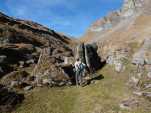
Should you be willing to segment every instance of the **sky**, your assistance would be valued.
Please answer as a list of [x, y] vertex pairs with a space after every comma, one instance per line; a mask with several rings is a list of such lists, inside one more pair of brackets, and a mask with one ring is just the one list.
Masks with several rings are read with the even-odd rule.
[[121, 8], [123, 1], [124, 0], [0, 0], [0, 11], [10, 16], [22, 19], [31, 20], [39, 23], [52, 29], [56, 31], [61, 32], [74, 37], [79, 37], [83, 35], [91, 24], [97, 20], [103, 17], [109, 13], [111, 11]]

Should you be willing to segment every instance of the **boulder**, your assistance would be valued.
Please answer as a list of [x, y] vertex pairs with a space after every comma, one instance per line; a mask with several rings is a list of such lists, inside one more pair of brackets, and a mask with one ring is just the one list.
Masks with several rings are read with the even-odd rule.
[[132, 63], [138, 65], [144, 65], [145, 64], [145, 60], [143, 54], [144, 53], [139, 52], [137, 54], [136, 52], [133, 56]]
[[111, 55], [110, 54], [107, 58], [106, 63], [110, 65], [113, 65], [114, 63], [114, 57]]
[[35, 63], [34, 59], [29, 59], [31, 60], [27, 60], [26, 63], [27, 64], [34, 64]]
[[145, 89], [151, 88], [151, 84], [144, 84]]
[[120, 72], [124, 70], [124, 66], [121, 62], [117, 62], [113, 64], [115, 65], [115, 71], [118, 72]]
[[151, 79], [151, 72], [148, 72], [147, 75], [148, 78]]
[[128, 48], [122, 48], [114, 50], [108, 52], [107, 54], [106, 63], [115, 67], [115, 71], [117, 72], [121, 72], [125, 70], [125, 64], [128, 58], [129, 53], [127, 52], [129, 51]]
[[73, 83], [70, 81], [66, 82], [67, 87], [68, 86], [71, 86]]
[[129, 81], [129, 85], [135, 88], [136, 88], [136, 87], [138, 84], [140, 80], [141, 79], [139, 79], [134, 76], [132, 76]]
[[150, 100], [148, 101], [151, 101], [151, 92], [144, 92], [143, 95], [145, 97]]
[[135, 99], [129, 99], [122, 101], [119, 106], [120, 106], [121, 109], [131, 109], [138, 106], [139, 104], [139, 102]]
[[24, 86], [24, 91], [28, 91], [34, 88], [32, 87], [34, 86], [26, 86], [25, 88]]
[[38, 84], [44, 84], [41, 82], [48, 82], [50, 81], [46, 81], [50, 79], [54, 81], [61, 81], [68, 80], [71, 78], [66, 74], [65, 74], [64, 70], [56, 59], [57, 59], [56, 56], [55, 56], [55, 59], [58, 65], [54, 65], [54, 63], [52, 63], [52, 58], [54, 58], [54, 57], [50, 56], [49, 57], [49, 52], [47, 52], [47, 48], [43, 49], [39, 58], [39, 60], [37, 64], [33, 70], [32, 75], [32, 76], [36, 76], [37, 85]]
[[43, 79], [42, 82], [43, 85], [51, 85], [52, 84], [52, 80], [50, 79]]
[[11, 81], [10, 86], [11, 88], [18, 87], [20, 83], [19, 81]]
[[24, 67], [25, 62], [23, 61], [19, 61], [19, 67], [22, 68]]
[[74, 64], [74, 58], [72, 57], [64, 57], [64, 65], [69, 65]]
[[0, 83], [6, 85], [7, 86], [11, 86], [9, 85], [14, 86], [15, 84], [19, 84], [21, 82], [26, 82], [28, 75], [29, 74], [25, 71], [15, 71], [13, 72], [12, 72], [6, 75], [1, 79]]
[[143, 92], [139, 91], [134, 91], [133, 94], [137, 96], [142, 96], [143, 94]]
[[94, 44], [88, 44], [86, 45], [85, 46], [85, 56], [86, 64], [88, 67], [91, 73], [92, 72], [93, 72], [97, 70], [101, 67], [101, 62], [100, 58], [97, 53], [97, 46]]
[[89, 72], [93, 72], [100, 68], [101, 66], [101, 62], [100, 58], [97, 53], [97, 46], [94, 42], [94, 44], [86, 44], [82, 43], [78, 45], [77, 45], [75, 53], [75, 58], [79, 58], [81, 59], [83, 63], [85, 63], [89, 71]]
[[22, 103], [23, 99], [24, 99], [24, 95], [23, 94], [19, 94], [13, 91], [12, 91], [1, 85], [0, 86], [0, 111], [1, 113], [10, 112], [17, 106], [15, 105]]
[[63, 81], [58, 84], [60, 87], [66, 85], [66, 83], [67, 82]]

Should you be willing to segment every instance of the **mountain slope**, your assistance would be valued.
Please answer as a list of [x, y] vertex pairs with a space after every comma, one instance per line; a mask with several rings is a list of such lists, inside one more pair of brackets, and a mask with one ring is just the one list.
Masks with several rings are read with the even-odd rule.
[[[18, 19], [10, 17], [0, 12], [0, 84], [4, 85], [5, 88], [12, 89], [26, 91], [30, 90], [38, 86], [51, 85], [49, 86], [58, 85], [64, 85], [68, 82], [70, 82], [70, 78], [69, 77], [64, 71], [64, 70], [61, 65], [65, 62], [65, 59], [72, 58], [73, 58], [73, 53], [72, 48], [75, 44], [73, 40], [72, 40], [68, 37], [60, 33], [58, 33], [39, 24], [31, 21], [23, 20]], [[13, 93], [9, 93], [9, 95], [4, 96], [4, 100], [2, 97], [0, 100], [0, 112], [3, 112], [12, 110], [12, 107], [16, 105], [21, 100], [18, 100], [17, 93], [16, 94], [16, 99], [15, 96], [15, 92]], [[6, 106], [11, 108], [3, 108]], [[3, 103], [6, 104], [4, 107]], [[11, 101], [12, 100], [10, 98], [15, 99]], [[0, 92], [3, 93], [3, 90]]]
[[[43, 67], [40, 68], [44, 68], [52, 66], [52, 69], [56, 70], [62, 67], [57, 65], [64, 63], [65, 58], [73, 57], [72, 45], [73, 47], [75, 42], [68, 37], [60, 33], [58, 33], [39, 24], [31, 21], [16, 19], [8, 16], [2, 13], [0, 13], [0, 74], [3, 82], [8, 80], [7, 79], [11, 76], [15, 76], [15, 73], [20, 73], [17, 71], [25, 71], [26, 68], [30, 68], [31, 71], [33, 70], [37, 63], [39, 59], [39, 56], [43, 54], [42, 51], [47, 50], [45, 54], [45, 58], [47, 58], [48, 62], [44, 62], [44, 64], [42, 63]], [[32, 76], [31, 72], [27, 72], [28, 73]], [[56, 71], [56, 77], [58, 73]], [[49, 70], [45, 70], [43, 71], [47, 71]], [[38, 71], [37, 73], [34, 74], [38, 74]], [[45, 72], [41, 73], [42, 74]], [[8, 74], [7, 76], [5, 75]]]
[[[124, 3], [123, 7], [118, 11], [113, 12], [102, 19], [99, 20], [93, 24], [92, 24], [88, 30], [82, 38], [81, 41], [87, 43], [97, 43], [98, 47], [98, 53], [102, 60], [102, 61], [106, 61], [107, 65], [111, 65], [114, 70], [118, 72], [117, 74], [125, 71], [128, 72], [126, 76], [128, 76], [129, 77], [127, 81], [127, 86], [132, 89], [133, 93], [134, 93], [134, 97], [145, 97], [146, 99], [146, 103], [151, 100], [151, 87], [149, 87], [151, 84], [151, 53], [150, 55], [151, 47], [151, 15], [150, 10], [151, 12], [151, 1], [149, 0], [125, 0]], [[143, 111], [140, 113], [147, 113], [151, 111], [149, 111], [143, 112]], [[129, 66], [129, 70], [125, 67]], [[110, 68], [108, 68], [108, 71], [110, 71]], [[117, 80], [118, 80], [119, 75], [118, 77], [117, 75]]]
[[[150, 34], [150, 29], [151, 21], [150, 23], [151, 16], [150, 9], [150, 0], [140, 1], [142, 0], [125, 0], [124, 4], [120, 11], [116, 11], [101, 19], [92, 24], [86, 33], [82, 38], [81, 41], [87, 42], [88, 43], [95, 42], [99, 42], [98, 46], [100, 46], [100, 51], [103, 56], [101, 57], [108, 57], [106, 56], [109, 51], [114, 51], [115, 49], [122, 48], [128, 48], [131, 43], [135, 43], [142, 44], [145, 38], [150, 38], [151, 32]], [[104, 50], [106, 52], [103, 54]]]

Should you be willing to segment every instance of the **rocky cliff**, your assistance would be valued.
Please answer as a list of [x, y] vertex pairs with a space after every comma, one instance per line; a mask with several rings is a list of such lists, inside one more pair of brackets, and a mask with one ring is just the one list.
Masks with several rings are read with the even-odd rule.
[[103, 49], [107, 49], [107, 48], [112, 50], [114, 47], [115, 46], [119, 46], [119, 48], [123, 46], [129, 45], [131, 43], [136, 41], [140, 43], [143, 42], [144, 38], [149, 38], [150, 34], [150, 21], [149, 21], [151, 17], [150, 14], [150, 0], [144, 0], [146, 1], [140, 0], [125, 0], [123, 5], [121, 9], [117, 11], [112, 12], [102, 19], [100, 19], [95, 22], [90, 26], [85, 34], [82, 38], [81, 41], [88, 42], [86, 43], [93, 42], [100, 42], [101, 48], [105, 45], [109, 45]]
[[102, 19], [100, 19], [93, 23], [82, 38], [81, 41], [88, 43], [97, 42], [98, 48], [98, 53], [102, 60], [107, 62], [107, 64], [112, 65], [117, 72], [121, 72], [124, 70], [129, 73], [130, 80], [128, 84], [132, 86], [136, 92], [133, 92], [138, 96], [145, 96], [150, 99], [151, 97], [150, 93], [151, 65], [150, 44], [151, 46], [151, 20], [150, 22], [151, 16], [151, 1], [149, 0], [125, 0], [121, 10], [113, 12], [109, 14], [105, 17]]
[[69, 84], [69, 82], [71, 86], [71, 79], [65, 71], [63, 65], [66, 64], [70, 64], [68, 59], [73, 59], [73, 54], [72, 47], [74, 46], [74, 42], [68, 37], [60, 33], [55, 32], [55, 31], [41, 25], [37, 23], [30, 21], [13, 18], [6, 15], [0, 12], [0, 84], [4, 85], [6, 90], [0, 90], [2, 94], [2, 98], [0, 98], [0, 112], [3, 112], [11, 110], [13, 106], [20, 102], [18, 95], [9, 91], [7, 93], [7, 89], [14, 89], [27, 91], [35, 87], [48, 85], [51, 86], [60, 86]]
[[90, 40], [94, 41], [96, 38], [100, 39], [101, 35], [107, 34], [105, 33], [107, 32], [108, 34], [108, 30], [109, 31], [118, 25], [120, 24], [118, 23], [123, 23], [123, 25], [126, 20], [130, 22], [131, 20], [136, 19], [133, 17], [136, 17], [140, 15], [150, 15], [150, 9], [151, 11], [150, 5], [150, 1], [148, 0], [142, 1], [144, 0], [125, 0], [123, 5], [121, 9], [120, 10], [109, 13], [108, 15], [103, 18], [99, 19], [90, 26], [85, 34], [82, 38], [81, 40], [84, 41], [92, 41]]
[[[1, 83], [6, 85], [7, 86], [14, 86], [18, 84], [23, 85], [23, 87], [33, 85], [33, 82], [36, 81], [36, 76], [38, 76], [40, 80], [41, 81], [42, 81], [41, 76], [50, 76], [51, 79], [59, 80], [68, 79], [68, 77], [60, 73], [64, 73], [64, 71], [61, 67], [61, 63], [62, 64], [69, 59], [73, 58], [73, 52], [71, 48], [74, 44], [74, 43], [71, 39], [64, 35], [56, 32], [41, 25], [32, 21], [22, 20], [10, 17], [2, 13], [0, 13], [0, 71]], [[44, 56], [44, 59], [47, 58], [47, 62], [41, 62], [41, 56]], [[41, 65], [43, 66], [39, 67], [37, 71], [35, 73], [35, 67], [36, 69], [37, 65]], [[52, 70], [56, 72], [52, 74]], [[48, 51], [44, 52], [42, 52], [46, 50]], [[40, 64], [36, 63], [40, 62]], [[49, 70], [47, 70], [48, 68], [49, 66]], [[33, 77], [33, 80], [29, 80], [32, 79]]]

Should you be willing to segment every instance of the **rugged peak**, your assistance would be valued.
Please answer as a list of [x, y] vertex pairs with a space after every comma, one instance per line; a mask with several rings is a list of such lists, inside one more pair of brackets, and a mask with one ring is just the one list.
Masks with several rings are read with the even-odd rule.
[[143, 6], [143, 0], [125, 0], [123, 6], [121, 10], [123, 16], [125, 16], [125, 17], [134, 15], [135, 12], [140, 11], [141, 11], [141, 10]]
[[126, 0], [124, 1], [123, 10], [135, 9], [140, 8], [143, 6], [143, 0]]
[[151, 8], [150, 7], [151, 1], [149, 0], [125, 0], [121, 11], [122, 11], [122, 14], [123, 12], [125, 16], [128, 15], [126, 16], [133, 15], [137, 12], [141, 12], [149, 14], [147, 13], [149, 13]]
[[111, 30], [115, 27], [122, 26], [126, 23], [131, 22], [129, 21], [136, 20], [134, 19], [141, 15], [151, 15], [151, 0], [124, 0], [123, 5], [120, 10], [114, 11], [115, 12], [110, 12], [108, 15], [103, 18], [99, 19], [91, 25], [81, 40], [85, 42], [86, 40], [86, 42], [94, 40], [93, 38], [95, 37], [99, 37], [103, 34]]

